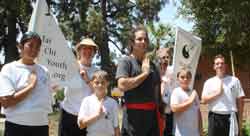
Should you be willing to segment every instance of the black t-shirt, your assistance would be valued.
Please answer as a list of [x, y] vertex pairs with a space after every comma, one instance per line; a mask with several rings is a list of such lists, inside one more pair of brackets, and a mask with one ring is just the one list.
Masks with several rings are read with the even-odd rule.
[[[160, 91], [160, 76], [159, 71], [156, 66], [155, 64], [151, 63], [150, 66], [150, 73], [146, 79], [137, 87], [130, 90], [126, 91], [124, 95], [125, 101], [125, 103], [139, 103], [150, 102], [154, 102], [158, 103], [160, 98], [159, 99]], [[119, 60], [117, 71], [116, 74], [116, 79], [118, 79], [122, 77], [133, 77], [137, 76], [142, 73], [141, 70], [141, 62], [132, 57], [128, 56], [127, 56]]]

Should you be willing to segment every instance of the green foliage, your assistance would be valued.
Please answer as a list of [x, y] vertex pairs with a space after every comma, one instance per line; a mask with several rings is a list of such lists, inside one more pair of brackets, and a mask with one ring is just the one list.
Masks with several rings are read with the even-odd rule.
[[151, 59], [149, 60], [153, 61], [158, 58], [156, 56], [156, 51], [161, 47], [170, 47], [174, 45], [174, 35], [172, 29], [172, 27], [168, 24], [164, 24], [160, 23], [155, 25], [153, 22], [149, 22], [148, 24], [147, 22], [147, 29], [149, 33], [150, 45], [149, 50], [151, 50], [151, 52], [147, 53], [147, 56]]
[[[135, 3], [131, 2], [128, 0], [98, 0], [100, 1], [88, 0], [83, 2], [82, 0], [77, 0], [64, 2], [53, 1], [53, 6], [57, 15], [59, 22], [63, 28], [65, 36], [71, 41], [75, 43], [82, 37], [88, 36], [94, 38], [100, 46], [107, 46], [108, 42], [115, 45], [124, 55], [125, 49], [128, 44], [128, 39], [129, 33], [133, 25], [140, 23], [144, 24], [146, 22], [155, 20], [159, 20], [158, 13], [167, 1], [165, 0], [153, 0], [155, 1], [136, 0]], [[73, 25], [77, 26], [77, 30], [72, 28]], [[101, 57], [107, 57], [101, 52]], [[74, 21], [74, 18], [80, 18], [76, 21]], [[66, 6], [65, 4], [69, 5], [71, 6]], [[108, 51], [108, 47], [103, 47], [107, 48]]]
[[218, 53], [222, 53], [228, 56], [230, 50], [232, 50], [234, 54], [236, 64], [240, 65], [245, 64], [249, 67], [250, 65], [248, 58], [248, 54], [250, 53], [250, 19], [249, 21], [250, 15], [250, 0], [232, 0], [228, 1], [222, 0], [199, 0], [201, 1], [193, 0], [181, 0], [181, 6], [179, 9], [179, 13], [194, 21], [195, 23], [195, 32], [202, 38], [203, 42], [203, 53], [210, 55], [213, 55]]
[[244, 136], [250, 136], [250, 121], [246, 121], [243, 123], [243, 127], [242, 134]]
[[132, 2], [129, 0], [86, 0], [62, 1], [52, 0], [52, 6], [61, 26], [65, 36], [69, 40], [75, 45], [81, 37], [89, 37], [93, 38], [95, 42], [99, 45], [100, 62], [101, 68], [109, 72], [114, 79], [116, 69], [111, 57], [115, 55], [110, 55], [109, 45], [114, 45], [122, 54], [126, 54], [126, 48], [128, 44], [131, 29], [134, 25], [139, 24], [145, 24], [150, 21], [155, 21], [159, 20], [158, 13], [165, 4], [166, 4], [167, 0], [137, 0]]
[[15, 41], [17, 34], [21, 32], [25, 32], [27, 29], [27, 25], [31, 15], [32, 9], [30, 0], [14, 0], [10, 1], [6, 0], [1, 0], [0, 3], [0, 48], [3, 48], [5, 57], [6, 57], [5, 62], [13, 61], [14, 59], [18, 58], [18, 55], [16, 45], [16, 41]]
[[174, 45], [174, 39], [175, 39], [174, 35], [173, 28], [172, 26], [168, 24], [164, 24], [160, 23], [156, 24], [153, 22], [149, 22], [147, 25], [147, 30], [148, 28], [149, 35], [151, 46], [151, 48], [159, 46], [160, 47], [169, 47]]
[[64, 89], [59, 89], [58, 91], [57, 89], [55, 96], [54, 94], [54, 99], [57, 101], [62, 101], [63, 100], [65, 96], [64, 95]]

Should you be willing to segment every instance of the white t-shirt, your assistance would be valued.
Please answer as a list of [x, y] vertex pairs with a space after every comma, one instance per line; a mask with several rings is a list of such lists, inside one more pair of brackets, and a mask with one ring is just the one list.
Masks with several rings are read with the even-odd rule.
[[166, 70], [165, 74], [162, 78], [163, 87], [164, 89], [162, 99], [163, 101], [166, 105], [165, 109], [165, 113], [170, 113], [171, 111], [170, 104], [170, 100], [171, 94], [175, 87], [175, 84], [173, 76], [173, 68], [172, 66], [168, 66], [167, 70]]
[[[178, 112], [174, 113], [174, 128], [175, 136], [199, 136], [199, 101], [198, 96], [195, 101], [193, 103], [186, 111], [182, 112]], [[171, 96], [171, 105], [174, 104], [180, 104], [188, 100], [192, 92], [191, 91], [187, 92], [182, 89], [183, 88], [178, 87], [174, 89]]]
[[15, 92], [14, 85], [11, 80], [7, 77], [3, 75], [0, 73], [0, 83], [3, 85], [0, 85], [0, 97], [2, 96], [6, 96], [13, 95]]
[[[104, 115], [95, 122], [91, 124], [87, 127], [87, 136], [113, 136], [114, 134], [114, 128], [118, 127], [118, 106], [117, 102], [113, 99], [107, 96], [106, 96], [103, 103], [105, 115]], [[83, 99], [78, 117], [78, 122], [85, 117], [87, 117], [97, 113], [99, 109], [100, 102], [94, 93], [90, 96], [87, 96], [87, 97]]]
[[24, 100], [20, 102], [13, 106], [6, 108], [3, 109], [3, 112], [6, 116], [6, 120], [20, 125], [37, 126], [48, 125], [48, 113], [52, 112], [52, 98], [49, 86], [49, 81], [48, 72], [46, 68], [38, 64], [30, 65], [21, 64], [20, 62], [16, 61], [15, 61], [5, 65], [4, 66], [1, 71], [2, 75], [3, 75], [7, 77], [12, 81], [14, 90], [17, 91], [21, 89], [22, 89], [28, 85], [28, 81], [30, 73], [34, 70], [36, 71], [37, 77], [37, 82], [35, 87], [28, 95]]
[[[91, 95], [92, 92], [90, 87], [89, 86], [82, 78], [79, 73], [79, 75], [76, 76], [78, 77], [74, 77], [78, 80], [82, 81], [80, 86], [81, 86], [80, 88], [66, 87], [65, 88], [64, 93], [65, 97], [61, 104], [61, 107], [66, 111], [69, 113], [77, 116], [81, 105], [82, 99], [87, 96]], [[80, 64], [80, 68], [84, 68], [83, 67], [87, 70], [88, 78], [91, 79], [92, 77], [94, 72], [98, 70], [95, 66], [87, 67], [83, 65]]]
[[[208, 104], [208, 110], [219, 114], [229, 114], [232, 112], [237, 112], [237, 107], [236, 102], [237, 98], [239, 98], [243, 96], [245, 96], [244, 92], [238, 79], [238, 78], [231, 76], [226, 76], [222, 79], [223, 81], [223, 85], [224, 93], [213, 101]], [[214, 76], [206, 81], [204, 84], [202, 95], [203, 96], [209, 95], [219, 88], [220, 84], [220, 81], [218, 77], [216, 76]]]

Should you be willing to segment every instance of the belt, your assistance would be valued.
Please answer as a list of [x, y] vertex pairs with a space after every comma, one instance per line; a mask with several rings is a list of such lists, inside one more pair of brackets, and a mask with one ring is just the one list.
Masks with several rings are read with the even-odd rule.
[[148, 110], [153, 111], [155, 110], [156, 112], [158, 125], [160, 134], [160, 136], [164, 135], [163, 134], [164, 126], [164, 122], [165, 122], [159, 111], [159, 109], [157, 105], [153, 102], [147, 102], [145, 103], [125, 103], [126, 108], [128, 109], [143, 110]]

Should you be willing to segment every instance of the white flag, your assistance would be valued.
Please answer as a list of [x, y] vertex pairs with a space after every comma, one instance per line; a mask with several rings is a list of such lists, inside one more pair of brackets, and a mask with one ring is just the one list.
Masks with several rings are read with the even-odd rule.
[[173, 75], [176, 82], [177, 80], [177, 74], [180, 70], [182, 67], [186, 67], [192, 74], [192, 79], [190, 85], [190, 89], [193, 89], [194, 80], [197, 66], [200, 55], [201, 49], [201, 40], [199, 37], [195, 36], [188, 32], [180, 28], [177, 28], [176, 35], [175, 45], [174, 49], [173, 64], [174, 73]]
[[31, 31], [35, 32], [39, 34], [42, 40], [42, 44], [40, 53], [38, 59], [38, 63], [44, 65], [48, 68], [50, 77], [53, 83], [55, 83], [63, 86], [67, 85], [68, 86], [77, 87], [81, 84], [79, 78], [80, 78], [79, 71], [79, 67], [76, 61], [76, 59], [72, 51], [68, 46], [68, 44], [65, 38], [56, 21], [56, 19], [52, 14], [48, 14], [48, 7], [46, 1], [47, 0], [37, 0], [35, 7], [33, 11], [31, 19], [29, 23], [29, 31]]

